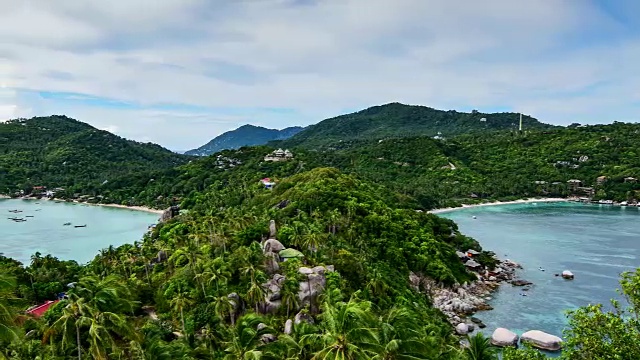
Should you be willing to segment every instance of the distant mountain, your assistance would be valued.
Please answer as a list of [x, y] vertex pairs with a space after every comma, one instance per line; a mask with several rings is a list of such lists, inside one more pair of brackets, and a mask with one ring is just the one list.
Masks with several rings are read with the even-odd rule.
[[244, 125], [234, 130], [226, 132], [216, 137], [206, 144], [196, 149], [185, 152], [186, 155], [206, 156], [218, 152], [222, 150], [235, 149], [245, 146], [263, 145], [270, 141], [277, 140], [284, 140], [293, 136], [304, 129], [301, 127], [291, 127], [280, 130], [267, 128], [251, 125]]
[[156, 144], [135, 142], [95, 128], [85, 123], [63, 116], [36, 117], [29, 119], [19, 119], [0, 122], [0, 193], [13, 193], [20, 190], [28, 190], [34, 186], [63, 187], [70, 191], [76, 190], [86, 192], [96, 191], [101, 186], [107, 183], [116, 183], [125, 175], [136, 174], [149, 180], [152, 173], [172, 169], [189, 161], [190, 157], [176, 154]]
[[[299, 146], [314, 147], [332, 144], [345, 140], [362, 139], [376, 139], [421, 136], [440, 136], [445, 137], [463, 134], [501, 130], [517, 129], [519, 125], [519, 113], [482, 113], [475, 111], [468, 113], [451, 110], [445, 111], [423, 106], [406, 105], [398, 103], [391, 103], [386, 105], [376, 106], [361, 111], [324, 120], [317, 124], [310, 126], [279, 145], [289, 147]], [[553, 128], [554, 126], [542, 123], [526, 114], [523, 118], [523, 129], [538, 129]]]

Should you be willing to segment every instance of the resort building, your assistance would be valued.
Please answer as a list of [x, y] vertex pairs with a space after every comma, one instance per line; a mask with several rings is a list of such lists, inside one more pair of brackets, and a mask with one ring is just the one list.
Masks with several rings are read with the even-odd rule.
[[567, 181], [567, 185], [568, 184], [570, 190], [576, 190], [582, 183], [582, 181], [580, 180], [575, 179], [571, 179]]
[[278, 149], [267, 155], [264, 158], [265, 161], [286, 161], [290, 159], [293, 159], [293, 154], [288, 149], [286, 150]]

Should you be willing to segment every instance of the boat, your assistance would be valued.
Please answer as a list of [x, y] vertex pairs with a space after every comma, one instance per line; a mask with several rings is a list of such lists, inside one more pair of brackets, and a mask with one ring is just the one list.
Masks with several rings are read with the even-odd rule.
[[27, 218], [32, 218], [35, 216], [31, 215], [26, 215]]
[[86, 224], [84, 225], [76, 225], [73, 227], [78, 228], [83, 228], [87, 226]]
[[64, 223], [63, 226], [67, 226], [71, 225], [71, 222], [66, 222], [68, 223]]

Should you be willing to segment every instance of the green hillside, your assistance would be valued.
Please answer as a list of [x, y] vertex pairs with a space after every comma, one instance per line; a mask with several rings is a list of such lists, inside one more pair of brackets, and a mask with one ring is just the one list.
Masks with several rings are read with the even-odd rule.
[[141, 143], [124, 139], [108, 132], [96, 129], [89, 125], [64, 116], [51, 116], [16, 120], [0, 123], [0, 193], [7, 194], [22, 190], [30, 190], [33, 186], [62, 187], [70, 191], [84, 192], [97, 191], [102, 184], [130, 174], [146, 174], [148, 180], [152, 174], [186, 163], [189, 158], [175, 154], [157, 145], [149, 143]]
[[[358, 112], [324, 120], [317, 124], [310, 126], [280, 144], [287, 147], [302, 146], [309, 148], [335, 146], [341, 141], [360, 139], [380, 139], [413, 136], [434, 136], [449, 137], [462, 134], [490, 132], [500, 130], [517, 130], [519, 125], [519, 114], [513, 113], [495, 113], [487, 114], [478, 112], [466, 113], [452, 110], [448, 111], [439, 110], [423, 106], [406, 105], [398, 103], [392, 103], [373, 107]], [[527, 129], [539, 129], [552, 128], [553, 126], [544, 124], [529, 116], [523, 116], [523, 126]]]
[[[154, 145], [133, 143], [61, 116], [2, 124], [4, 155], [3, 171], [17, 181], [84, 179], [85, 185], [72, 185], [87, 195], [102, 196], [102, 201], [162, 207], [178, 201], [183, 213], [159, 225], [139, 242], [105, 249], [86, 266], [37, 253], [24, 265], [0, 255], [0, 357], [11, 359], [355, 359], [448, 359], [452, 360], [497, 359], [482, 335], [467, 338], [454, 335], [455, 320], [434, 307], [434, 291], [449, 291], [463, 297], [463, 283], [473, 282], [478, 275], [462, 263], [456, 251], [477, 250], [475, 268], [493, 270], [497, 261], [474, 240], [461, 234], [453, 222], [420, 210], [459, 203], [538, 195], [567, 195], [575, 193], [565, 181], [575, 178], [594, 188], [595, 197], [637, 199], [638, 183], [628, 179], [639, 175], [640, 161], [636, 153], [640, 124], [623, 124], [467, 135], [437, 141], [429, 136], [382, 139], [345, 140], [327, 149], [293, 148], [293, 159], [266, 162], [264, 157], [275, 149], [268, 146], [245, 147], [202, 158], [180, 157]], [[570, 314], [563, 359], [568, 359], [637, 358], [640, 273], [623, 275], [622, 288], [632, 308], [612, 314], [592, 305]], [[54, 299], [63, 290], [69, 296], [51, 308], [41, 319], [23, 315], [28, 305]], [[502, 360], [540, 360], [544, 355], [526, 350], [505, 350]], [[46, 173], [37, 164], [52, 166], [60, 161], [82, 165]], [[267, 177], [276, 184], [271, 190], [258, 181]], [[460, 347], [460, 341], [469, 341], [470, 348]], [[465, 318], [465, 310], [454, 315]], [[113, 176], [106, 184], [101, 178]]]

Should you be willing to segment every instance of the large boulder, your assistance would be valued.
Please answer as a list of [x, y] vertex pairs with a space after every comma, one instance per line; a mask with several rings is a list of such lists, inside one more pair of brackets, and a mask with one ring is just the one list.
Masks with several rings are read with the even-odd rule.
[[291, 319], [287, 319], [284, 326], [284, 333], [288, 335], [291, 334], [293, 327], [293, 322]]
[[518, 341], [518, 335], [505, 328], [497, 328], [493, 333], [491, 339], [491, 344], [495, 346], [505, 347], [510, 346], [516, 346]]
[[277, 231], [276, 226], [275, 220], [270, 220], [269, 228], [270, 234], [270, 238], [275, 238], [276, 236]]
[[562, 347], [562, 339], [556, 336], [537, 330], [526, 331], [521, 337], [521, 341], [524, 343], [527, 343], [534, 347], [545, 350], [552, 351], [559, 351]]
[[276, 253], [276, 254], [285, 249], [284, 245], [280, 242], [273, 238], [269, 238], [271, 239], [266, 240], [264, 244], [263, 245], [263, 251], [265, 254], [272, 253]]
[[308, 313], [301, 311], [295, 315], [294, 320], [294, 324], [297, 325], [303, 322], [305, 322], [309, 324], [314, 324], [314, 320], [313, 319]]
[[469, 333], [469, 328], [467, 324], [463, 323], [459, 323], [456, 327], [455, 330], [458, 335], [465, 335]]
[[313, 269], [312, 269], [308, 267], [300, 267], [298, 270], [299, 273], [303, 275], [308, 276], [314, 273]]
[[521, 286], [532, 285], [532, 282], [526, 280], [520, 279], [516, 280], [511, 281], [511, 284], [514, 286]]
[[266, 272], [269, 274], [273, 274], [278, 272], [280, 268], [279, 266], [278, 259], [279, 261], [279, 256], [275, 253], [267, 252], [269, 253], [265, 253], [265, 264]]
[[561, 275], [563, 278], [568, 279], [574, 279], [574, 275], [571, 271], [567, 270], [564, 270]]

